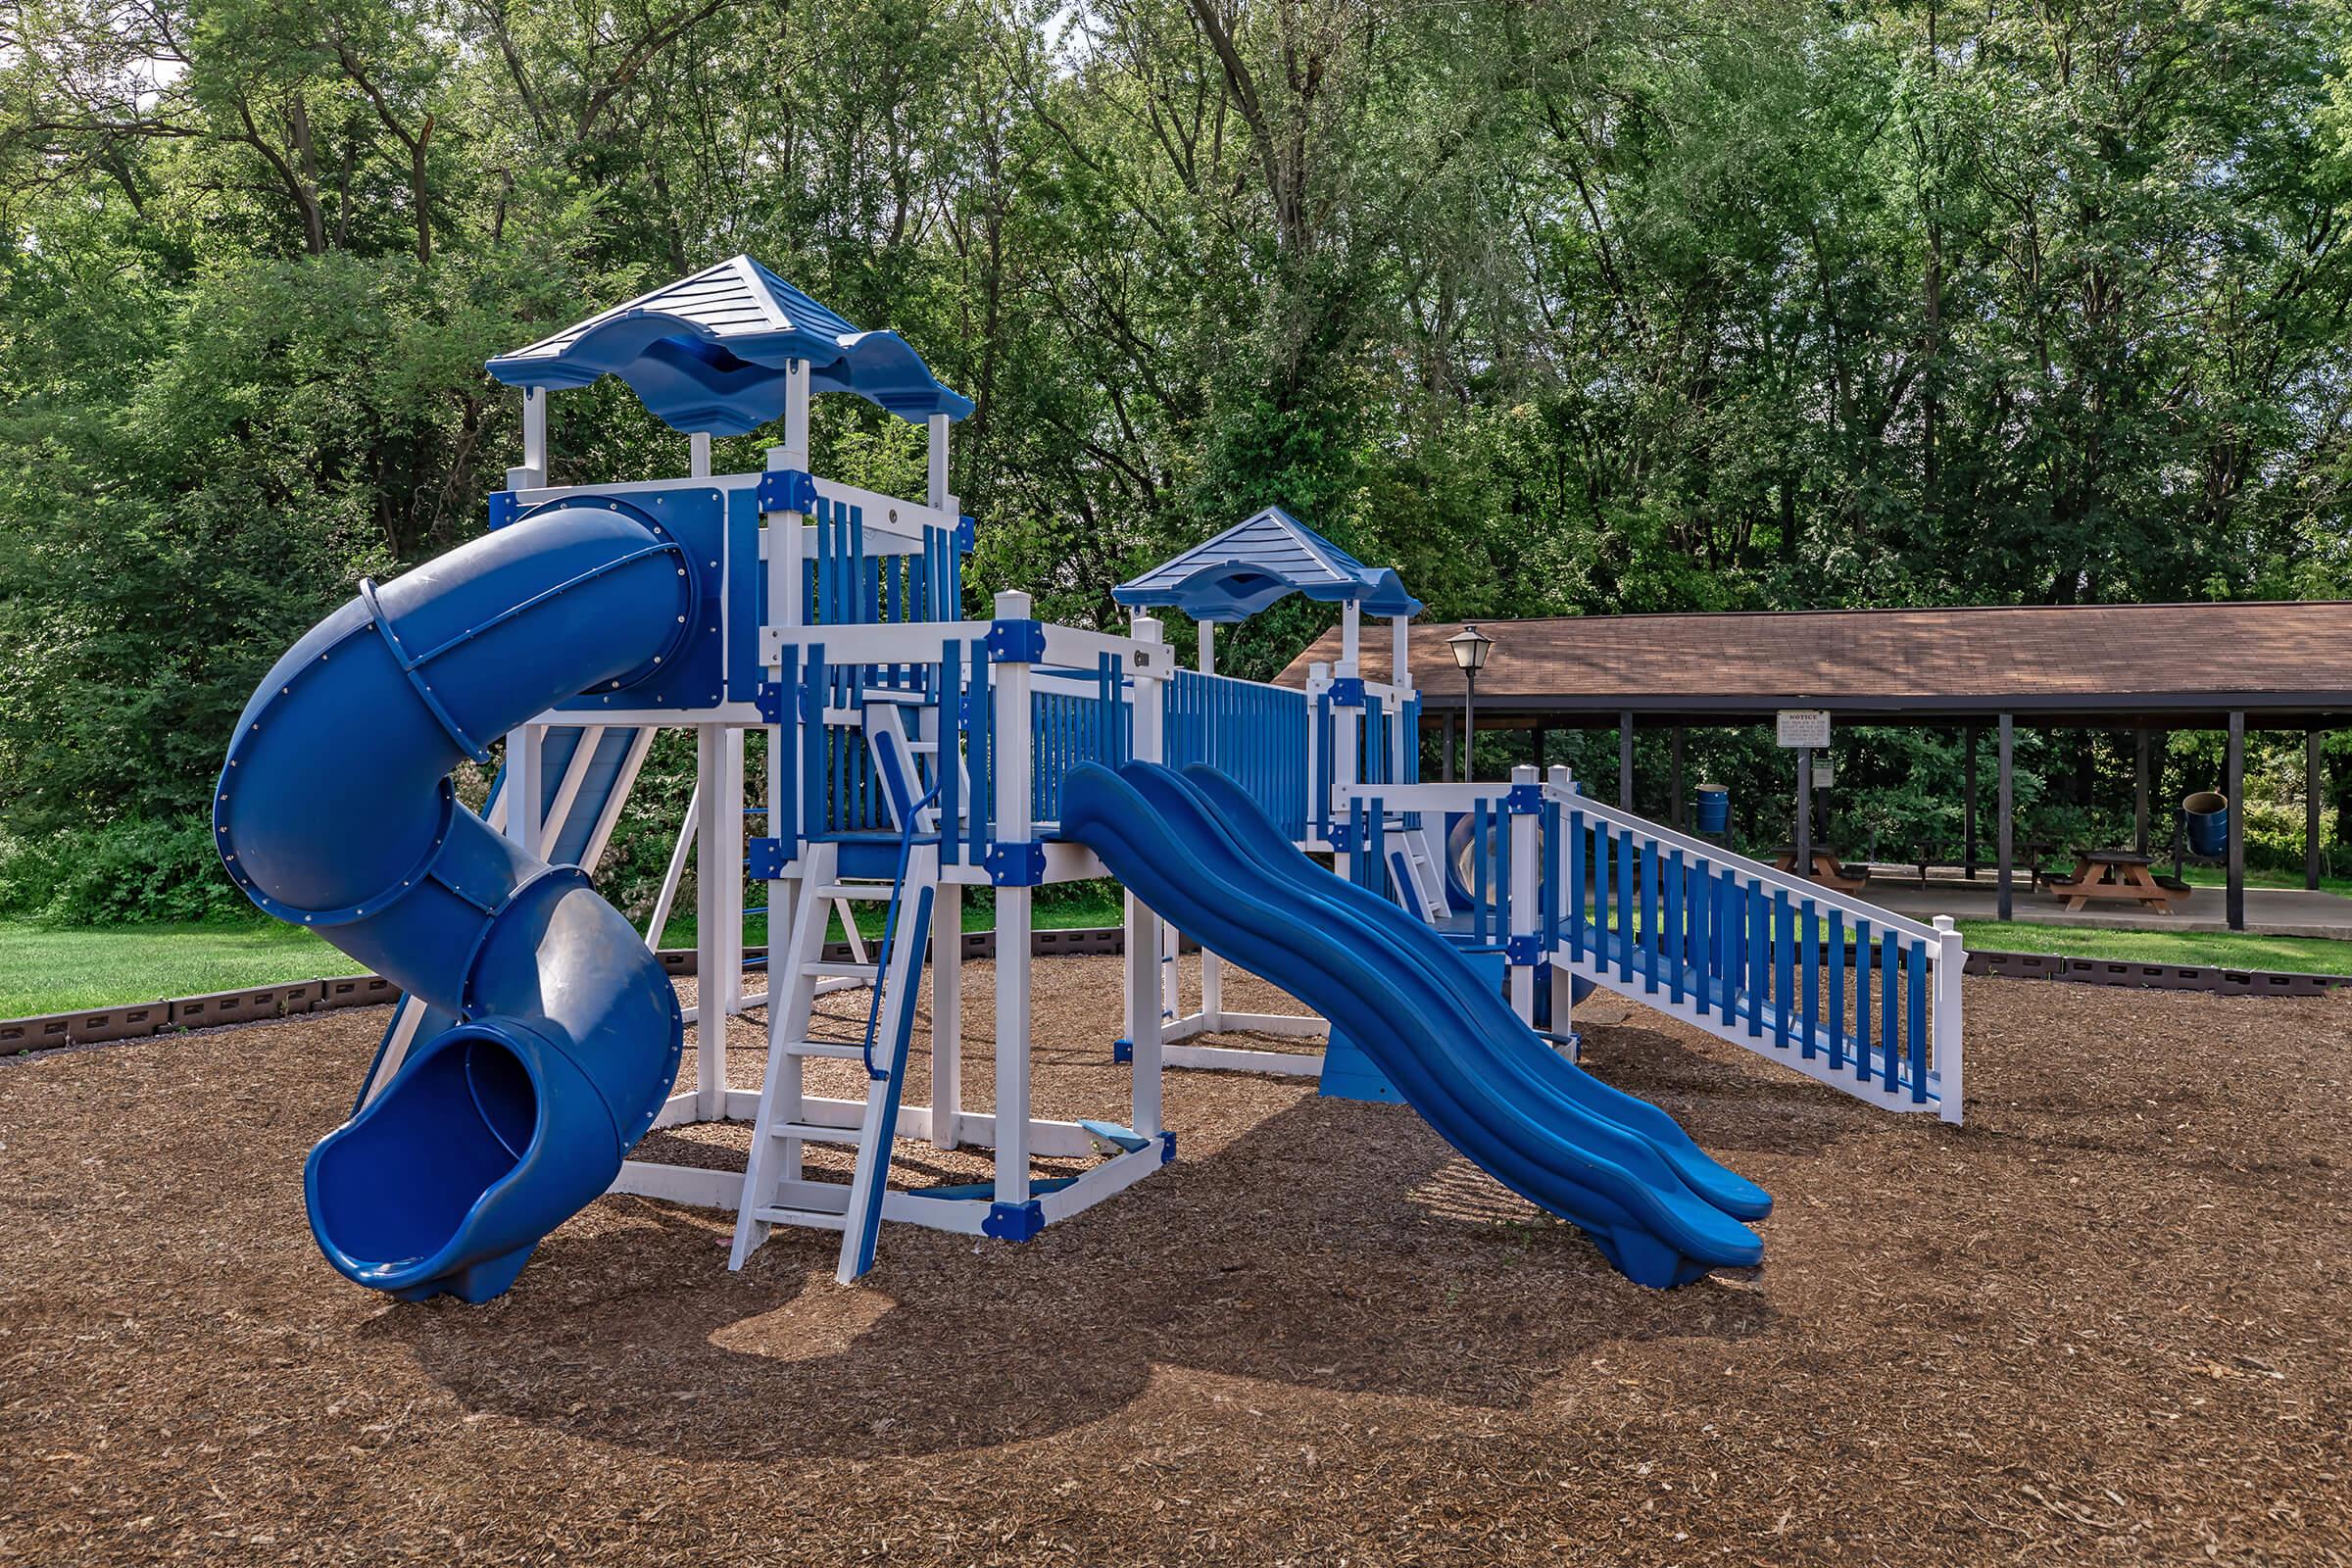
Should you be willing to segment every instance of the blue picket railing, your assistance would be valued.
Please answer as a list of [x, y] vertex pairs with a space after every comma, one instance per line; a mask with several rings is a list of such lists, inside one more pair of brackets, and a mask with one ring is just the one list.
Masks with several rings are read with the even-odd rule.
[[1925, 1105], [1939, 1098], [1937, 1075], [1931, 1071], [1933, 1013], [1928, 973], [1938, 935], [1883, 912], [1868, 915], [1821, 891], [1785, 885], [1750, 862], [1601, 815], [1590, 802], [1546, 802], [1544, 816], [1554, 876], [1547, 878], [1539, 921], [1569, 958], [1643, 997], [1658, 996], [1768, 1051], [1822, 1064], [1872, 1092]]
[[[936, 662], [856, 666], [829, 663], [822, 640], [783, 650], [787, 755], [798, 762], [779, 783], [789, 831], [788, 858], [808, 839], [897, 831], [862, 725], [864, 700], [871, 692], [915, 690], [930, 694], [931, 703], [906, 705], [906, 722], [938, 745], [918, 758], [925, 769], [920, 788], [938, 790], [943, 863], [978, 862], [994, 833], [994, 712], [986, 638], [947, 640]], [[876, 678], [883, 669], [896, 675], [895, 682]]]
[[1079, 763], [1092, 762], [1114, 768], [1133, 759], [1133, 710], [1126, 688], [1125, 661], [1115, 655], [1102, 654], [1092, 676], [1092, 691], [1069, 691], [1070, 674], [1058, 670], [1048, 676], [1056, 689], [1032, 690], [1032, 820], [1041, 824], [1058, 821], [1065, 776]]
[[[1254, 803], [1295, 842], [1306, 838], [1309, 781], [1306, 749], [1308, 707], [1304, 692], [1180, 669], [1164, 684], [1162, 741], [1164, 761], [1177, 768], [1200, 762], [1216, 767], [1247, 791]], [[1331, 792], [1326, 787], [1313, 792], [1317, 801], [1328, 802]], [[1328, 770], [1328, 747], [1318, 752], [1323, 769]]]

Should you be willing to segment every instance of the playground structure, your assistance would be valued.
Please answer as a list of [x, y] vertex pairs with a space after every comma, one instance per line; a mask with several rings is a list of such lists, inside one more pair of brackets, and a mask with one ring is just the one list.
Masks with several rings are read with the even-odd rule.
[[[1562, 769], [1490, 784], [1423, 785], [1403, 587], [1277, 511], [1264, 512], [1119, 590], [1137, 614], [1124, 634], [1040, 622], [1023, 593], [997, 594], [989, 620], [965, 620], [962, 564], [973, 530], [948, 487], [950, 426], [970, 409], [891, 333], [862, 332], [742, 256], [599, 315], [489, 366], [524, 395], [524, 460], [491, 503], [490, 533], [354, 600], [288, 652], [239, 717], [215, 806], [223, 863], [262, 908], [317, 930], [406, 992], [347, 1122], [311, 1153], [305, 1187], [320, 1250], [349, 1278], [404, 1297], [499, 1295], [549, 1229], [607, 1190], [733, 1210], [736, 1268], [781, 1224], [841, 1232], [840, 1278], [870, 1268], [884, 1219], [1018, 1242], [1152, 1175], [1176, 1153], [1162, 1106], [1165, 1066], [1321, 1069], [1326, 1088], [1404, 1101], [1503, 1184], [1581, 1226], [1627, 1275], [1661, 1287], [1760, 1260], [1766, 1195], [1708, 1158], [1665, 1113], [1583, 1074], [1568, 1054], [1577, 991], [1604, 985], [1887, 1109], [1960, 1117], [1960, 941], [1590, 801]], [[1113, 874], [1126, 886], [1127, 1103], [1078, 1121], [1032, 1115], [1031, 902], [1038, 886]], [[697, 731], [697, 788], [649, 930], [635, 932], [588, 880], [659, 728]], [[611, 373], [690, 441], [682, 478], [553, 485], [547, 397]], [[812, 474], [808, 405], [822, 391], [853, 393], [928, 430], [928, 490], [917, 503]], [[1216, 674], [1213, 630], [1295, 592], [1341, 605], [1345, 656], [1298, 691]], [[961, 1103], [960, 904], [974, 886], [995, 895], [994, 1109]], [[754, 1127], [742, 1173], [629, 1157], [647, 1131], [728, 1119]], [[697, 867], [698, 1000], [683, 1010], [652, 951], [691, 855]], [[993, 1151], [994, 1180], [968, 1187], [893, 1186], [898, 1139]], [[1218, 962], [1241, 962], [1312, 1009], [1295, 1017], [1225, 1012]], [[758, 1090], [726, 1083], [724, 1019], [763, 1010], [769, 1050]], [[781, 422], [763, 472], [711, 474], [710, 438]], [[483, 816], [458, 803], [447, 774], [505, 736], [506, 761]], [[1304, 1035], [1333, 1028], [1324, 1056], [1185, 1044], [1221, 1030]], [[827, 922], [860, 902], [885, 908], [878, 950], [827, 957]], [[814, 1038], [816, 997], [853, 988], [868, 999], [862, 1041]], [[1394, 680], [1364, 681], [1354, 660], [1364, 612], [1392, 620]], [[924, 967], [932, 971], [928, 1103], [905, 1097]], [[1199, 668], [1181, 669], [1148, 610], [1168, 606], [1200, 622]], [[1184, 1012], [1174, 984], [1179, 931], [1206, 947], [1199, 1006]], [[768, 916], [767, 988], [745, 992], [744, 920]], [[814, 1093], [810, 1059], [856, 1062], [863, 1097]], [[806, 1158], [821, 1144], [855, 1151], [847, 1183]], [[695, 1087], [674, 1093], [687, 1023], [697, 1026]], [[1033, 1157], [1095, 1160], [1077, 1176], [1036, 1179]], [[763, 748], [760, 798], [747, 796], [746, 738]]]

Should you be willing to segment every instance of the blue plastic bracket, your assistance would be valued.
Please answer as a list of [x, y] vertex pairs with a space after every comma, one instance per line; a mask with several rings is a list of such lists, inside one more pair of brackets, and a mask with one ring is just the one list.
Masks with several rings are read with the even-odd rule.
[[1364, 707], [1366, 703], [1365, 682], [1359, 677], [1343, 677], [1333, 681], [1329, 689], [1330, 701], [1334, 707]]
[[805, 469], [775, 469], [762, 472], [758, 487], [758, 501], [762, 514], [799, 513], [806, 515], [814, 512], [817, 495], [814, 477]]
[[959, 553], [968, 554], [976, 547], [977, 518], [971, 514], [961, 514], [955, 532], [955, 546]]
[[748, 841], [748, 869], [750, 880], [772, 881], [783, 876], [785, 867], [789, 862], [785, 840], [779, 837], [758, 837]]
[[758, 684], [755, 695], [755, 702], [761, 718], [770, 725], [784, 722], [786, 707], [786, 687], [780, 682], [763, 680]]
[[1160, 1163], [1164, 1165], [1173, 1161], [1176, 1156], [1176, 1134], [1174, 1130], [1165, 1130], [1159, 1135], [1162, 1150]]
[[1045, 1223], [1040, 1202], [1033, 1199], [1021, 1203], [993, 1202], [982, 1228], [984, 1235], [999, 1240], [1017, 1243], [1029, 1241], [1042, 1232]]
[[1515, 966], [1528, 967], [1538, 966], [1543, 961], [1540, 938], [1534, 934], [1510, 936], [1506, 941], [1504, 950], [1507, 963]]
[[1539, 814], [1544, 803], [1542, 784], [1518, 784], [1512, 786], [1504, 797], [1502, 805], [1504, 812], [1511, 814]]
[[1133, 1041], [1127, 1038], [1115, 1039], [1112, 1046], [1112, 1059], [1114, 1064], [1132, 1063], [1133, 1057]]
[[1347, 821], [1334, 819], [1325, 831], [1324, 837], [1335, 853], [1353, 853], [1356, 849], [1352, 824]]
[[992, 622], [986, 648], [994, 662], [1039, 663], [1045, 657], [1045, 630], [1042, 622], [1035, 619], [1000, 619]]
[[519, 500], [514, 492], [502, 490], [491, 493], [488, 498], [487, 526], [494, 531], [515, 521], [520, 512]]
[[990, 845], [982, 859], [993, 885], [1034, 887], [1044, 883], [1046, 867], [1045, 848], [1042, 844], [998, 842]]

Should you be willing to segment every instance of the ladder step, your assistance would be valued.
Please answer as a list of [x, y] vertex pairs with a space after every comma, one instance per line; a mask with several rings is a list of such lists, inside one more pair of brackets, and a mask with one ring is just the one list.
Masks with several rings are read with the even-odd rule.
[[852, 1060], [862, 1060], [864, 1054], [862, 1045], [836, 1041], [799, 1040], [783, 1042], [781, 1048], [786, 1054], [798, 1056]]
[[840, 1127], [805, 1122], [781, 1122], [773, 1125], [769, 1131], [770, 1138], [826, 1143], [834, 1143], [856, 1146], [860, 1140], [860, 1130], [857, 1127]]
[[891, 883], [835, 883], [822, 886], [817, 891], [818, 896], [828, 900], [843, 899], [870, 902], [887, 902], [893, 896], [894, 888]]
[[840, 1231], [846, 1228], [847, 1218], [843, 1213], [784, 1206], [768, 1206], [756, 1209], [753, 1216], [758, 1221], [769, 1224], [787, 1224], [818, 1229]]
[[815, 960], [802, 966], [800, 973], [820, 977], [835, 977], [878, 979], [880, 974], [879, 963], [845, 960]]

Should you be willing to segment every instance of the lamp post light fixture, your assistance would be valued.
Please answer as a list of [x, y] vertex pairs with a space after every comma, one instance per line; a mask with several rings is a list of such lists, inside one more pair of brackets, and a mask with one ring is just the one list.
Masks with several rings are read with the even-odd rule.
[[1465, 681], [1464, 743], [1462, 775], [1464, 782], [1471, 782], [1474, 774], [1475, 708], [1475, 691], [1478, 672], [1485, 665], [1494, 640], [1478, 631], [1476, 624], [1464, 624], [1462, 630], [1446, 641]]

